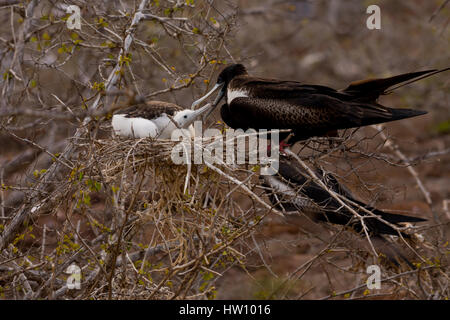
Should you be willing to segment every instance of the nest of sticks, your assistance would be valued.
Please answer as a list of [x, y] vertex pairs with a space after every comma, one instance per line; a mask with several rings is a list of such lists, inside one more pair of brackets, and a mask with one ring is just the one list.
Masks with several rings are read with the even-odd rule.
[[[129, 274], [147, 275], [148, 281], [140, 284], [150, 290], [146, 298], [156, 298], [161, 294], [170, 298], [213, 297], [215, 290], [214, 280], [224, 271], [234, 265], [245, 265], [246, 249], [245, 240], [267, 213], [274, 211], [252, 190], [259, 173], [241, 166], [205, 163], [201, 164], [174, 164], [171, 153], [180, 142], [167, 140], [141, 139], [125, 139], [116, 137], [111, 139], [96, 140], [84, 154], [89, 156], [80, 171], [73, 176], [82, 182], [77, 184], [75, 202], [78, 198], [80, 211], [86, 206], [79, 194], [101, 193], [104, 200], [105, 212], [93, 212], [94, 216], [108, 233], [115, 232], [122, 243], [107, 247], [133, 248], [127, 254], [114, 257], [114, 249], [105, 260], [107, 264], [116, 263], [117, 267], [130, 269]], [[263, 213], [245, 206], [249, 201], [263, 203], [268, 209]], [[212, 142], [205, 139], [198, 143], [197, 148], [205, 148]]]

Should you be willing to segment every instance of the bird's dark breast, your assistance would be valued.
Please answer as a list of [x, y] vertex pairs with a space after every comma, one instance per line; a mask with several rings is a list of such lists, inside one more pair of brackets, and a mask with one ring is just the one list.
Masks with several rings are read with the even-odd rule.
[[250, 128], [261, 129], [292, 129], [298, 127], [304, 129], [317, 129], [320, 127], [326, 128], [326, 124], [331, 122], [336, 113], [320, 105], [314, 107], [298, 104], [296, 100], [284, 99], [286, 100], [251, 98], [235, 98], [232, 102], [224, 111], [225, 115], [234, 125], [239, 124]]
[[[378, 104], [344, 101], [332, 96], [323, 94], [315, 94], [301, 95], [291, 98], [263, 98], [256, 96], [255, 91], [248, 91], [248, 97], [237, 97], [222, 111], [223, 120], [232, 128], [277, 129], [292, 129], [295, 134], [296, 141], [315, 136], [322, 136], [333, 130], [352, 128], [395, 120], [404, 118], [403, 113], [412, 111], [397, 111]], [[400, 113], [397, 117], [393, 112]]]

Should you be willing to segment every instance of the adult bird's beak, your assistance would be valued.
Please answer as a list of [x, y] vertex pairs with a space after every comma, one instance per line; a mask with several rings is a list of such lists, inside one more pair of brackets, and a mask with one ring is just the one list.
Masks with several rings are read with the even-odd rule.
[[184, 123], [182, 127], [185, 128], [189, 127], [194, 121], [205, 113], [211, 110], [213, 107], [214, 106], [209, 103], [199, 109], [194, 111], [188, 115], [188, 117]]
[[212, 105], [212, 107], [209, 112], [205, 115], [204, 119], [207, 119], [215, 109], [219, 103], [221, 99], [225, 96], [226, 91], [226, 87], [224, 85], [221, 89], [221, 90], [218, 95], [214, 101]]
[[[205, 95], [192, 103], [191, 107], [192, 111], [195, 107], [196, 106], [205, 100], [212, 94], [216, 91], [223, 88], [225, 84], [225, 83], [221, 82], [223, 83], [218, 83]], [[223, 98], [224, 93], [221, 92]], [[217, 100], [217, 104], [218, 103], [218, 99], [216, 99], [215, 104]], [[215, 106], [213, 103], [213, 107], [215, 107]], [[223, 89], [222, 91], [224, 91]]]

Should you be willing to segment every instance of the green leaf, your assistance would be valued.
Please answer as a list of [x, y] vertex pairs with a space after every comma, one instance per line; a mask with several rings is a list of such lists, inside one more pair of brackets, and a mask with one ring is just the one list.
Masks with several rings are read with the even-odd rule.
[[437, 133], [441, 134], [445, 134], [450, 133], [450, 120], [446, 120], [446, 121], [441, 122], [436, 125], [435, 128], [434, 128]]

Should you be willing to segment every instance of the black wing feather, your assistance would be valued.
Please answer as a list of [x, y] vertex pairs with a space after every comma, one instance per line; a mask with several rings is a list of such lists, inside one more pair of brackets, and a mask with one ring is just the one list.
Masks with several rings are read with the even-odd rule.
[[[362, 225], [353, 215], [348, 209], [342, 207], [340, 203], [330, 195], [328, 191], [324, 189], [305, 175], [299, 167], [293, 165], [287, 161], [281, 159], [279, 167], [278, 176], [297, 190], [298, 194], [310, 199], [322, 209], [321, 212], [314, 215], [317, 220], [343, 225], [349, 224], [356, 232], [362, 232]], [[344, 196], [351, 201], [379, 216], [384, 220], [395, 225], [401, 222], [416, 222], [427, 221], [424, 219], [405, 215], [388, 213], [374, 208], [360, 201], [356, 200], [349, 190], [340, 184], [336, 178], [329, 173], [325, 174], [320, 170], [315, 170], [329, 188], [339, 194]], [[365, 221], [370, 233], [383, 234], [398, 235], [398, 232], [390, 226], [376, 218], [366, 218]], [[291, 211], [297, 209], [301, 212], [302, 208], [296, 207], [293, 203], [291, 198], [281, 202], [282, 207], [287, 208]], [[354, 205], [349, 205], [359, 214], [363, 216], [369, 215], [368, 213]], [[273, 202], [274, 196], [272, 195], [271, 201]], [[409, 236], [403, 233], [403, 236], [407, 237]], [[283, 198], [281, 194], [279, 198]]]
[[371, 102], [375, 102], [380, 95], [387, 94], [388, 89], [398, 84], [400, 85], [388, 91], [392, 91], [402, 86], [422, 79], [436, 74], [450, 70], [449, 68], [439, 70], [435, 69], [416, 72], [402, 74], [386, 78], [374, 79], [370, 79], [354, 82], [347, 87], [342, 92], [349, 94], [352, 98], [352, 100]]
[[293, 129], [297, 136], [297, 140], [325, 134], [330, 131], [357, 127], [393, 121], [425, 114], [426, 112], [417, 110], [388, 108], [376, 102], [377, 98], [394, 85], [413, 82], [449, 69], [450, 68], [439, 70], [429, 70], [403, 74], [388, 78], [367, 80], [353, 83], [343, 90], [339, 91], [325, 86], [304, 84], [296, 81], [288, 81], [241, 76], [235, 77], [228, 85], [229, 89], [237, 88], [248, 92], [248, 97], [240, 97], [232, 100], [230, 104], [223, 107], [221, 112], [223, 120], [232, 128], [277, 129]]
[[391, 109], [378, 104], [372, 104], [353, 102], [344, 102], [336, 98], [324, 95], [314, 94], [300, 98], [284, 99], [269, 99], [246, 97], [241, 97], [233, 99], [230, 105], [223, 105], [221, 112], [222, 118], [230, 127], [246, 129], [250, 128], [259, 129], [293, 129], [297, 136], [306, 138], [317, 135], [322, 135], [332, 130], [352, 128], [397, 120], [420, 115], [427, 112], [407, 109]]

